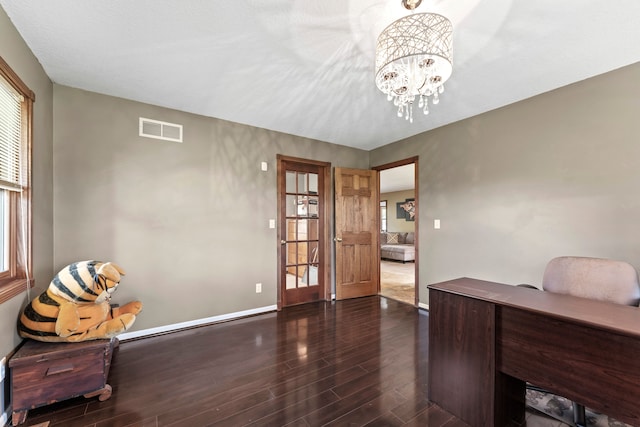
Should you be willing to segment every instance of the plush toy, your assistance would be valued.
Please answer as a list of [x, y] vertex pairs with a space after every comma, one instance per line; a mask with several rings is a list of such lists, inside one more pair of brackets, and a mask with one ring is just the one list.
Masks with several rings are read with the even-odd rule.
[[116, 289], [124, 272], [122, 268], [111, 262], [105, 263], [91, 260], [72, 263], [60, 271], [50, 283], [47, 290], [31, 301], [22, 312], [18, 322], [18, 332], [21, 337], [48, 342], [74, 342], [98, 339], [109, 339], [123, 332], [132, 326], [138, 313], [142, 310], [142, 303], [136, 300], [121, 307], [110, 304], [111, 295]]

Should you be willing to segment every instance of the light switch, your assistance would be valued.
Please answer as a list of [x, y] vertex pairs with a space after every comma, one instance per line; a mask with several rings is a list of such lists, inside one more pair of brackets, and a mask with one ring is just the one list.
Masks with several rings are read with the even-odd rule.
[[269, 227], [270, 229], [274, 229], [275, 227], [275, 219], [269, 219]]
[[268, 170], [268, 166], [267, 162], [263, 162], [265, 161], [261, 162], [261, 169], [262, 171], [266, 171]]
[[440, 229], [440, 220], [438, 219], [434, 219], [434, 229]]

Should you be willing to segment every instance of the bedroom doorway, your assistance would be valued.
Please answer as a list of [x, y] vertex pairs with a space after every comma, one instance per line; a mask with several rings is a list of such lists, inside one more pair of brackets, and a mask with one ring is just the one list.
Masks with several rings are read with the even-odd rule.
[[416, 306], [418, 305], [419, 297], [417, 284], [418, 224], [417, 157], [379, 166], [374, 168], [379, 171], [380, 221], [380, 295]]

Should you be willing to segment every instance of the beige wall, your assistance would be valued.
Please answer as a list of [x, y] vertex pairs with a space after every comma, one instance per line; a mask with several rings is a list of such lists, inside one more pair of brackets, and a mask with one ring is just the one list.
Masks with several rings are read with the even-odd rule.
[[[374, 150], [370, 153], [372, 166], [419, 155], [420, 301], [428, 304], [426, 286], [430, 283], [466, 276], [513, 284], [526, 283], [539, 284], [546, 262], [555, 256], [576, 255], [612, 258], [626, 261], [640, 269], [640, 119], [640, 64], [635, 64], [533, 98]], [[433, 230], [433, 219], [441, 219], [441, 230]]]
[[[55, 267], [59, 268], [75, 260], [90, 259], [109, 260], [119, 263], [127, 272], [114, 298], [117, 303], [139, 298], [146, 307], [135, 323], [133, 331], [269, 306], [276, 304], [278, 254], [277, 230], [268, 228], [268, 219], [277, 217], [276, 154], [328, 161], [335, 167], [369, 168], [367, 152], [224, 121], [55, 85], [54, 90], [54, 145]], [[184, 142], [180, 144], [137, 136], [139, 116], [184, 125]], [[257, 282], [263, 283], [261, 295], [254, 292]], [[268, 162], [268, 172], [261, 172], [261, 161]]]
[[396, 218], [396, 203], [400, 202], [403, 203], [410, 198], [415, 198], [415, 194], [414, 190], [402, 191], [383, 193], [380, 196], [380, 200], [387, 200], [387, 231], [394, 232], [412, 232], [415, 228], [415, 222]]
[[[52, 84], [40, 65], [20, 36], [2, 8], [0, 8], [0, 55], [35, 94], [33, 133], [33, 171], [32, 175], [33, 201], [33, 273], [37, 285], [47, 284], [51, 280], [53, 253], [53, 207], [52, 120]], [[10, 353], [19, 342], [16, 330], [16, 321], [22, 306], [26, 301], [26, 295], [22, 294], [0, 305], [0, 359]]]

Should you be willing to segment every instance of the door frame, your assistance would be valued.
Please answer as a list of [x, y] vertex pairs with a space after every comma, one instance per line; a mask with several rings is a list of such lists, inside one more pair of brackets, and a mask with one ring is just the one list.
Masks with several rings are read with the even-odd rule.
[[[417, 308], [419, 305], [419, 252], [419, 199], [419, 190], [418, 186], [419, 180], [419, 156], [416, 156], [370, 168], [379, 172], [383, 170], [389, 169], [410, 164], [414, 164], [414, 186], [415, 208], [415, 231], [414, 229], [415, 237], [414, 242], [415, 250], [414, 273], [414, 287], [415, 293], [414, 304]], [[379, 198], [380, 196], [380, 181], [378, 178], [378, 186], [377, 188]], [[378, 224], [380, 229], [380, 216], [378, 213]]]
[[277, 273], [277, 310], [280, 311], [283, 307], [283, 289], [281, 265], [281, 261], [284, 254], [284, 247], [280, 242], [286, 239], [286, 231], [281, 228], [282, 220], [286, 215], [286, 207], [282, 201], [282, 195], [279, 190], [285, 188], [285, 175], [283, 172], [284, 162], [292, 162], [316, 166], [320, 167], [324, 185], [321, 189], [324, 206], [324, 211], [321, 216], [320, 235], [322, 240], [319, 245], [320, 250], [324, 252], [323, 256], [319, 256], [322, 274], [319, 280], [323, 280], [324, 286], [324, 293], [319, 297], [323, 300], [328, 301], [331, 299], [331, 290], [332, 286], [331, 277], [331, 261], [332, 257], [331, 246], [331, 224], [330, 219], [333, 215], [333, 199], [331, 191], [331, 163], [277, 154], [277, 210], [278, 214], [277, 223], [277, 241], [276, 239], [278, 264]]

